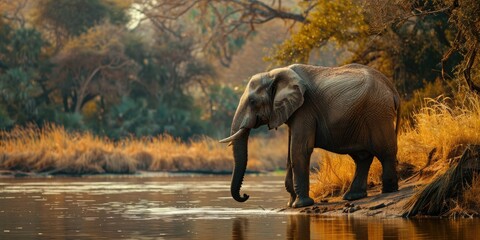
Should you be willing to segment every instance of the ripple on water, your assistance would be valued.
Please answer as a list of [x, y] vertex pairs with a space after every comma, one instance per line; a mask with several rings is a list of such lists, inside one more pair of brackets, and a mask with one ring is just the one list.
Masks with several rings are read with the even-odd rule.
[[123, 212], [124, 217], [136, 219], [163, 219], [175, 217], [180, 217], [180, 219], [230, 219], [238, 217], [240, 215], [250, 216], [257, 215], [263, 215], [284, 214], [276, 210], [258, 209], [225, 208], [212, 207], [190, 208], [164, 207], [142, 208], [141, 206], [136, 208], [132, 206]]

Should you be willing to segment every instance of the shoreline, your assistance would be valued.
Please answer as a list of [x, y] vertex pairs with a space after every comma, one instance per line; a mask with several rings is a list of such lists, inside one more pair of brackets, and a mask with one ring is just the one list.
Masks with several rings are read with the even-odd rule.
[[367, 191], [368, 197], [352, 201], [343, 200], [341, 196], [337, 197], [331, 197], [323, 199], [312, 206], [297, 209], [291, 208], [284, 208], [279, 210], [279, 211], [291, 214], [300, 214], [326, 216], [334, 216], [338, 217], [342, 216], [355, 217], [368, 217], [391, 218], [400, 218], [406, 210], [404, 207], [411, 197], [416, 193], [415, 189], [422, 185], [411, 183], [406, 183], [403, 180], [399, 185], [399, 189], [397, 192], [389, 193], [381, 193], [381, 186], [377, 186]]
[[[177, 171], [137, 171], [132, 173], [128, 172], [122, 173], [113, 172], [97, 173], [71, 174], [60, 173], [42, 172], [39, 173], [35, 172], [30, 172], [11, 170], [0, 170], [0, 178], [14, 178], [33, 177], [31, 178], [40, 177], [78, 177], [101, 176], [146, 176], [153, 175], [151, 176], [162, 175], [166, 176], [185, 175], [217, 175], [215, 176], [231, 175], [233, 171], [217, 171], [199, 170]], [[251, 171], [247, 170], [246, 174], [252, 175], [265, 174], [275, 174], [279, 171], [257, 171], [253, 170]]]

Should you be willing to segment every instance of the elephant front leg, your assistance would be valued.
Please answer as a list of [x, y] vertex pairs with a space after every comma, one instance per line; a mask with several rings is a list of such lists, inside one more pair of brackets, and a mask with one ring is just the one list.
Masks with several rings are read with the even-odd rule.
[[294, 189], [296, 196], [296, 198], [292, 205], [293, 208], [298, 208], [303, 207], [310, 206], [314, 204], [314, 200], [309, 197], [309, 174], [310, 156], [313, 151], [313, 147], [303, 147], [298, 145], [307, 145], [304, 143], [292, 141], [292, 143], [290, 148], [291, 154]]
[[292, 207], [293, 204], [296, 199], [296, 194], [294, 189], [293, 180], [293, 173], [291, 161], [291, 154], [290, 150], [291, 140], [291, 134], [289, 130], [288, 137], [288, 153], [287, 157], [286, 170], [285, 187], [288, 193], [290, 193], [290, 198], [287, 204], [288, 207]]

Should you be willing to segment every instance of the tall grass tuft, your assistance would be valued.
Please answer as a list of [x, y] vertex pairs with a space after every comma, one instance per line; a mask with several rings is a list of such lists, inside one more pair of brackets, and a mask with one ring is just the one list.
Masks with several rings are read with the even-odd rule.
[[470, 211], [466, 208], [462, 208], [461, 205], [469, 206], [467, 205], [478, 205], [479, 196], [472, 196], [478, 189], [478, 187], [472, 187], [472, 184], [478, 183], [478, 175], [480, 168], [480, 145], [468, 146], [462, 155], [460, 160], [443, 174], [436, 178], [413, 196], [406, 205], [407, 211], [404, 215], [407, 217], [419, 214], [426, 215], [434, 215], [432, 216], [459, 214], [460, 211], [466, 212]]

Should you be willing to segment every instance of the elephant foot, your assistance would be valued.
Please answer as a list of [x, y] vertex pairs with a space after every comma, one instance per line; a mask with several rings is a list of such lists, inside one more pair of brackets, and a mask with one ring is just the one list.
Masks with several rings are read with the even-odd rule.
[[293, 202], [292, 207], [294, 208], [298, 208], [310, 206], [314, 204], [314, 200], [312, 198], [308, 197], [302, 197], [304, 198], [297, 197], [295, 201]]
[[390, 181], [388, 182], [384, 181], [383, 184], [382, 189], [382, 193], [389, 193], [398, 191], [398, 182], [396, 181]]
[[367, 192], [356, 192], [348, 191], [343, 197], [344, 201], [345, 200], [351, 201], [359, 199], [366, 197], [367, 197]]
[[291, 196], [287, 204], [287, 207], [292, 207], [294, 202], [295, 202], [296, 198], [296, 196]]

